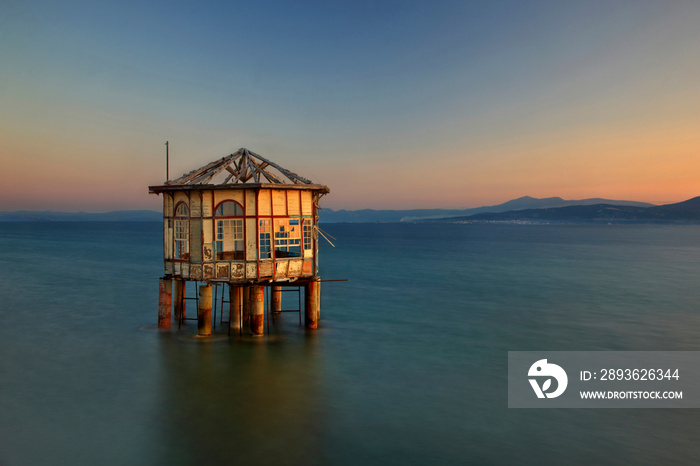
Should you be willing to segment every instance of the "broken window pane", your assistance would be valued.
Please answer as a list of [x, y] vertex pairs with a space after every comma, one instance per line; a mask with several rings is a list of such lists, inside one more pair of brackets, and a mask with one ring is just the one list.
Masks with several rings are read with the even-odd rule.
[[259, 259], [267, 259], [271, 258], [271, 243], [270, 224], [270, 220], [259, 220]]
[[301, 257], [301, 230], [298, 217], [290, 219], [275, 219], [275, 231], [274, 235], [275, 241], [275, 258], [294, 257]]

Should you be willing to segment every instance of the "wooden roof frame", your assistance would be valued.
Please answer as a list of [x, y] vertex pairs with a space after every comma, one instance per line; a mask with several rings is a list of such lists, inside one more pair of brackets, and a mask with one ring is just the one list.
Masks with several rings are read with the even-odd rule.
[[[242, 148], [229, 155], [183, 175], [176, 179], [166, 181], [164, 185], [149, 187], [149, 192], [156, 193], [167, 191], [200, 189], [205, 186], [209, 189], [234, 189], [264, 187], [268, 187], [276, 189], [307, 189], [326, 193], [330, 191], [325, 185], [319, 185], [286, 169], [246, 148]], [[229, 172], [223, 183], [218, 184], [209, 184], [212, 179], [224, 171]], [[275, 169], [279, 174], [274, 174], [271, 168]]]

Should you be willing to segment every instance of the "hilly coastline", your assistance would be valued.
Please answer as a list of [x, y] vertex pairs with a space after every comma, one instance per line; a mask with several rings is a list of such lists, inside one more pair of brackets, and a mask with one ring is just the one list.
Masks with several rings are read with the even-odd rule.
[[97, 222], [101, 221], [110, 222], [114, 221], [119, 222], [158, 222], [162, 221], [162, 212], [147, 210], [130, 210], [126, 211], [115, 211], [102, 213], [70, 212], [34, 211], [16, 211], [10, 212], [4, 211], [0, 212], [0, 221], [10, 222], [11, 221], [60, 221], [75, 222], [88, 221]]
[[554, 208], [568, 206], [605, 204], [640, 207], [652, 207], [653, 204], [631, 201], [612, 200], [597, 198], [578, 200], [565, 200], [560, 197], [538, 198], [524, 196], [501, 204], [467, 209], [423, 209], [401, 210], [374, 210], [370, 209], [356, 210], [342, 210], [322, 209], [319, 213], [319, 222], [324, 223], [362, 223], [385, 222], [409, 222], [456, 217], [464, 217], [482, 213], [494, 213], [532, 209]]
[[554, 208], [528, 209], [516, 211], [481, 213], [474, 215], [439, 219], [433, 221], [447, 223], [482, 223], [486, 222], [537, 223], [700, 223], [700, 196], [682, 202], [658, 206], [642, 207], [631, 205], [598, 204], [592, 205], [577, 205]]
[[[468, 209], [354, 210], [343, 210], [321, 209], [319, 215], [319, 223], [392, 223], [405, 222], [458, 223], [495, 222], [528, 223], [700, 223], [700, 197], [677, 203], [659, 206], [642, 202], [610, 200], [597, 198], [578, 200], [565, 200], [559, 197], [553, 197], [540, 199], [526, 196], [500, 204]], [[35, 211], [0, 212], [0, 222], [23, 221], [61, 221], [76, 222], [80, 221], [153, 222], [162, 222], [162, 213], [158, 211], [144, 210], [131, 210], [100, 213]]]

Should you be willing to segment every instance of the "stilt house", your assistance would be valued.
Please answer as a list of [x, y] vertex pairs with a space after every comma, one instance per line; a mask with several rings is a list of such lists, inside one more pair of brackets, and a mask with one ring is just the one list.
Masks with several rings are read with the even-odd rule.
[[293, 283], [300, 285], [318, 280], [318, 200], [329, 191], [328, 187], [310, 181], [245, 148], [241, 148], [236, 152], [160, 185], [149, 186], [149, 193], [163, 194], [164, 267], [165, 279], [199, 281], [208, 283], [221, 282], [241, 286], [247, 285], [268, 286]]

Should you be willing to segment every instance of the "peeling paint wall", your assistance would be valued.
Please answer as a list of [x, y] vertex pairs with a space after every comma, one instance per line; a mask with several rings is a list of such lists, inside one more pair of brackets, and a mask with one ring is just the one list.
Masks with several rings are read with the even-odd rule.
[[287, 209], [289, 217], [301, 216], [300, 201], [300, 191], [287, 191]]
[[190, 218], [190, 262], [195, 263], [202, 263], [202, 220], [198, 218]]
[[257, 222], [256, 218], [246, 218], [246, 261], [257, 261], [258, 257], [258, 253], [257, 250], [258, 246], [257, 231]]
[[307, 191], [303, 191], [299, 194], [301, 194], [301, 204], [302, 210], [301, 214], [304, 216], [312, 216], [314, 211], [313, 212], [313, 208], [312, 193]]
[[287, 209], [286, 192], [282, 190], [272, 190], [272, 210], [273, 216], [287, 216]]
[[237, 202], [242, 205], [245, 205], [245, 195], [243, 190], [218, 190], [214, 192], [214, 205], [217, 206], [222, 202], [228, 200], [232, 200]]
[[201, 218], [201, 211], [202, 213], [201, 205], [202, 205], [200, 193], [196, 192], [190, 195], [190, 216], [193, 218]]
[[271, 210], [271, 190], [260, 190], [258, 197], [258, 202], [259, 202], [258, 206], [259, 212], [258, 210], [258, 215], [263, 216], [270, 216], [272, 211]]

